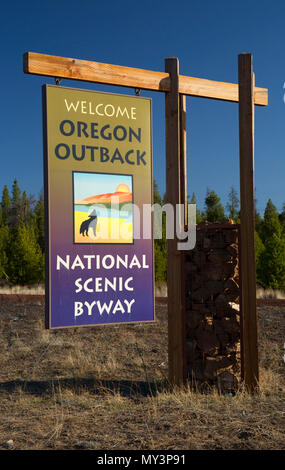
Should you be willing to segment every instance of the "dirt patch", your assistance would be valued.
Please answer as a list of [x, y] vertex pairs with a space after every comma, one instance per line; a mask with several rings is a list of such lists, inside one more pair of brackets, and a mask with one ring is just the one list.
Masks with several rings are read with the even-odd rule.
[[168, 369], [167, 305], [159, 301], [156, 305], [156, 323], [144, 324], [64, 329], [53, 331], [44, 330], [44, 304], [36, 295], [24, 300], [18, 297], [7, 301], [0, 298], [0, 335], [1, 357], [0, 384], [0, 449], [5, 449], [10, 445], [15, 449], [182, 449], [285, 449], [284, 428], [285, 367], [283, 358], [285, 337], [284, 305], [258, 305], [260, 374], [260, 393], [253, 398], [240, 389], [236, 396], [218, 395], [214, 389], [202, 394], [192, 389], [182, 391], [170, 390], [167, 383]]
[[45, 295], [24, 294], [0, 294], [0, 302], [25, 303], [31, 303], [44, 304], [45, 300]]

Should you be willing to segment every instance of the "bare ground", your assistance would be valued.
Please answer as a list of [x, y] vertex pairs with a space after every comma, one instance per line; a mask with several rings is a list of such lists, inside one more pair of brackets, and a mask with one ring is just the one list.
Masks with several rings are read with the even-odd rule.
[[285, 449], [284, 431], [285, 365], [283, 357], [285, 339], [284, 302], [258, 305], [259, 329], [260, 391], [254, 398], [241, 389], [234, 397], [222, 395], [213, 390], [206, 394], [201, 394], [194, 390], [170, 390], [167, 383], [167, 309], [165, 303], [158, 303], [156, 309], [157, 321], [152, 324], [145, 324], [69, 329], [50, 331], [44, 330], [44, 307], [40, 297], [33, 297], [23, 302], [19, 296], [11, 300], [0, 298], [0, 335], [1, 357], [0, 386], [0, 449], [10, 448], [39, 450], [50, 449], [149, 450], [230, 449]]

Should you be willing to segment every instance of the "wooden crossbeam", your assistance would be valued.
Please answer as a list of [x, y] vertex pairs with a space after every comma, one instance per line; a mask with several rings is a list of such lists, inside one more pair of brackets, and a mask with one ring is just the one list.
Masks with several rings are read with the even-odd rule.
[[[60, 57], [30, 52], [26, 52], [23, 58], [23, 65], [25, 73], [68, 79], [120, 86], [144, 89], [155, 91], [170, 92], [170, 79], [168, 73], [101, 63], [91, 61]], [[238, 84], [228, 83], [179, 75], [179, 93], [192, 96], [235, 102], [239, 102], [239, 93]], [[268, 105], [268, 89], [255, 87], [254, 90], [254, 104], [264, 106]]]

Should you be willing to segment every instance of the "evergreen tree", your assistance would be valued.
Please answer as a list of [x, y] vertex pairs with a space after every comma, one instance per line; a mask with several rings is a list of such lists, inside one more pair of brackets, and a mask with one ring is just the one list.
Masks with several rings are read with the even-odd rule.
[[211, 190], [207, 189], [207, 192], [205, 200], [205, 215], [206, 219], [210, 222], [221, 222], [225, 221], [225, 218], [224, 209], [221, 203], [220, 204], [220, 199], [213, 189]]
[[2, 193], [1, 208], [1, 225], [7, 225], [9, 221], [9, 215], [11, 207], [11, 200], [7, 186], [5, 185]]
[[[167, 262], [167, 256], [166, 233], [166, 216], [164, 212], [162, 214], [162, 239], [154, 239], [154, 249], [155, 271], [155, 282], [166, 282]], [[153, 186], [153, 203], [161, 206], [163, 203], [162, 199], [160, 195], [157, 183], [156, 183], [154, 179]]]
[[19, 284], [30, 284], [40, 282], [42, 282], [44, 278], [44, 258], [41, 250], [37, 242], [33, 227], [27, 227], [21, 222], [15, 232], [14, 229], [13, 237], [10, 243], [9, 258], [9, 267], [8, 271], [9, 279], [12, 283]]
[[189, 195], [187, 198], [191, 205], [192, 204], [196, 204], [197, 206], [197, 202], [195, 192], [193, 192], [192, 195], [191, 200]]
[[9, 240], [9, 229], [8, 225], [2, 225], [0, 228], [0, 279], [8, 279], [8, 273], [7, 275], [8, 265], [8, 255], [7, 255]]
[[12, 206], [17, 207], [19, 207], [21, 199], [21, 193], [20, 188], [19, 188], [17, 179], [14, 179], [14, 181], [12, 187]]
[[[255, 196], [254, 201], [254, 209], [255, 227], [256, 231], [260, 234], [261, 232], [262, 218], [257, 208], [257, 199]], [[255, 191], [256, 193], [256, 188]]]
[[271, 237], [274, 233], [280, 235], [281, 229], [281, 227], [279, 219], [279, 215], [275, 206], [272, 202], [271, 199], [269, 199], [265, 208], [263, 222], [261, 227], [261, 231], [260, 235], [264, 244], [265, 244], [266, 240]]
[[167, 278], [167, 265], [166, 248], [164, 249], [163, 245], [157, 242], [159, 242], [159, 240], [155, 240], [154, 246], [155, 268], [155, 281], [159, 283], [160, 282], [165, 282]]
[[259, 281], [263, 287], [267, 287], [275, 289], [285, 289], [285, 239], [284, 234], [282, 231], [278, 213], [276, 208], [269, 198], [264, 213], [264, 218], [261, 227], [261, 238], [264, 245], [264, 249], [260, 255], [257, 272]]
[[34, 228], [37, 232], [36, 221], [36, 214], [34, 210], [34, 207], [36, 202], [33, 196], [34, 195], [27, 196], [26, 191], [24, 191], [21, 197], [20, 207], [19, 212], [19, 216], [20, 222], [25, 224], [26, 226], [30, 226]]
[[42, 193], [35, 207], [35, 214], [36, 232], [37, 240], [43, 252], [44, 252], [45, 244], [45, 237], [44, 216], [44, 199]]
[[198, 209], [197, 204], [196, 196], [194, 192], [193, 193], [191, 199], [190, 198], [190, 196], [188, 196], [188, 202], [190, 200], [190, 204], [195, 204], [196, 206], [196, 224], [200, 224], [198, 223], [202, 222], [204, 214]]
[[263, 283], [262, 276], [262, 269], [260, 263], [261, 256], [265, 249], [264, 245], [257, 231], [255, 231], [255, 250], [256, 268], [257, 282], [258, 284], [262, 284]]
[[18, 185], [17, 179], [15, 179], [13, 183], [12, 190], [11, 206], [10, 215], [11, 213], [10, 222], [12, 230], [17, 230], [18, 227], [21, 221], [21, 193], [20, 189]]
[[260, 256], [260, 260], [258, 268], [258, 278], [261, 282], [261, 286], [276, 289], [285, 289], [285, 238], [281, 236], [281, 234], [274, 233], [266, 239], [264, 246], [264, 250]]
[[30, 205], [27, 196], [26, 191], [24, 191], [21, 198], [20, 212], [20, 216], [21, 222], [22, 222], [26, 225], [29, 223], [31, 214], [30, 213]]
[[283, 203], [282, 210], [280, 214], [279, 215], [279, 219], [281, 226], [283, 232], [285, 232], [285, 203]]
[[155, 180], [153, 180], [153, 203], [156, 204], [156, 203], [161, 205], [162, 203], [162, 199], [160, 195], [158, 186]]
[[32, 213], [30, 205], [30, 201], [29, 201], [25, 190], [22, 194], [20, 203], [19, 212], [19, 217], [20, 221], [26, 225], [30, 225], [29, 224], [31, 221]]
[[259, 212], [257, 211], [255, 211], [255, 227], [257, 234], [258, 232], [259, 237], [263, 236], [262, 235], [263, 220]]
[[238, 194], [234, 187], [235, 186], [232, 186], [228, 195], [228, 202], [226, 206], [228, 213], [229, 218], [230, 218], [235, 222], [237, 222], [239, 218], [239, 201]]

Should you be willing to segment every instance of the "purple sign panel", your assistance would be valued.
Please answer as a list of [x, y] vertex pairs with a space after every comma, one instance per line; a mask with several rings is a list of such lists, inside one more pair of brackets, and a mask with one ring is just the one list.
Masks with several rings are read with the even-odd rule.
[[46, 328], [54, 328], [150, 321], [154, 321], [154, 290], [153, 241], [151, 236], [143, 237], [143, 233], [152, 231], [143, 229], [143, 225], [151, 226], [151, 216], [146, 216], [142, 208], [152, 205], [152, 149], [151, 126], [151, 99], [52, 86], [43, 86], [45, 211], [46, 225]]

